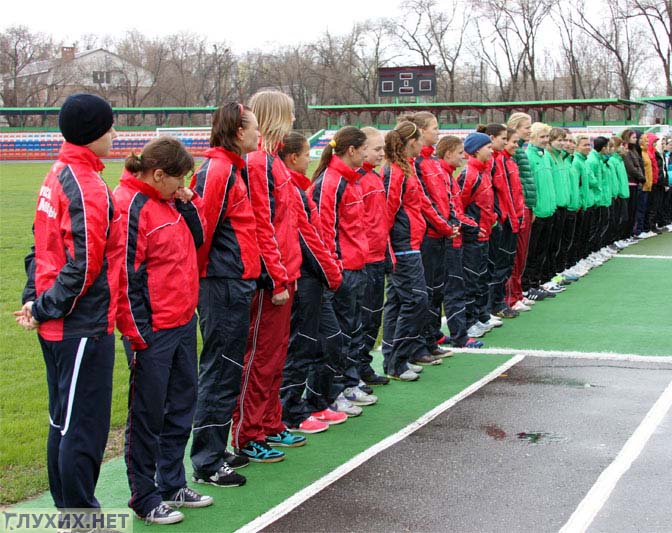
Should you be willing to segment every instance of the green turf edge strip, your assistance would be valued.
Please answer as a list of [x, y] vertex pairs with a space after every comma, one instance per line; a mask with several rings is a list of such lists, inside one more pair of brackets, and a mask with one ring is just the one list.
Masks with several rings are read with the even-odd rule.
[[268, 526], [297, 507], [305, 501], [378, 454], [397, 443], [424, 426], [459, 402], [501, 375], [525, 358], [522, 354], [513, 357], [473, 384], [456, 395], [447, 400], [400, 430], [360, 453], [342, 465], [286, 500], [281, 504], [273, 508], [245, 526], [239, 529], [236, 533], [249, 533], [256, 532]]
[[[308, 436], [309, 444], [301, 448], [283, 449], [287, 454], [287, 461], [273, 464], [252, 464], [240, 472], [249, 479], [245, 486], [234, 489], [224, 489], [206, 485], [190, 484], [201, 492], [215, 497], [215, 505], [204, 509], [185, 509], [186, 521], [170, 526], [171, 532], [234, 531], [276, 506], [360, 453], [411, 423], [441, 403], [457, 394], [510, 359], [507, 355], [463, 354], [445, 360], [444, 365], [427, 368], [417, 383], [394, 383], [374, 390], [381, 400], [377, 405], [366, 407], [363, 415], [340, 425], [331, 427], [328, 432]], [[123, 457], [103, 464], [96, 494], [104, 508], [125, 508], [129, 495]], [[19, 504], [14, 508], [52, 508], [50, 493], [45, 493], [39, 498]], [[188, 479], [191, 473], [191, 466], [187, 457], [185, 463]], [[140, 527], [141, 521], [135, 521], [136, 526]]]

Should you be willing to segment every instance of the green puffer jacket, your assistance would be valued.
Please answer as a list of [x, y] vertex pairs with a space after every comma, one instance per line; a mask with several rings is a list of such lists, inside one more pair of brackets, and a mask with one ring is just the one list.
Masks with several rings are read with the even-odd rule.
[[618, 189], [617, 190], [617, 196], [620, 198], [626, 199], [630, 197], [630, 192], [629, 188], [627, 171], [622, 156], [618, 153], [613, 153], [610, 159], [609, 164], [614, 166], [616, 172]]
[[530, 162], [536, 190], [536, 204], [533, 210], [536, 217], [545, 218], [552, 216], [556, 210], [556, 204], [555, 193], [551, 168], [547, 158], [544, 158], [544, 150], [529, 143], [526, 153]]
[[591, 187], [594, 197], [596, 206], [601, 207], [608, 207], [610, 202], [605, 203], [605, 182], [608, 182], [609, 177], [602, 156], [593, 148], [587, 157], [587, 165], [593, 173], [596, 179], [596, 187]]
[[513, 157], [513, 159], [519, 169], [520, 179], [523, 189], [525, 204], [528, 209], [535, 209], [537, 199], [536, 192], [536, 188], [529, 161], [526, 152], [523, 148], [524, 143], [523, 139], [518, 141], [519, 147]]
[[547, 159], [552, 172], [556, 203], [557, 207], [561, 207], [565, 208], [568, 206], [570, 193], [569, 188], [569, 168], [564, 158], [562, 152], [554, 149], [553, 147], [549, 147], [545, 152], [543, 157]]
[[586, 156], [577, 151], [575, 152], [572, 167], [574, 172], [578, 179], [580, 194], [580, 198], [581, 208], [586, 209], [593, 207], [595, 204], [594, 189], [597, 185], [597, 180], [592, 171], [589, 165], [586, 164]]
[[580, 177], [575, 168], [573, 162], [575, 159], [575, 155], [574, 154], [566, 156], [565, 161], [568, 167], [569, 187], [569, 199], [567, 207], [568, 210], [574, 212], [578, 210], [582, 207], [581, 203], [580, 184]]

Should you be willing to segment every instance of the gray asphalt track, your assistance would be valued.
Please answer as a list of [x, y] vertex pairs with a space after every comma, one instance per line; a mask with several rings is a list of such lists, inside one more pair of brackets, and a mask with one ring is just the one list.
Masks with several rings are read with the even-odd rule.
[[[268, 527], [270, 532], [398, 532], [472, 532], [557, 531], [564, 525], [599, 476], [612, 461], [672, 379], [671, 365], [556, 359], [528, 358], [401, 442], [379, 454]], [[619, 484], [592, 526], [591, 531], [609, 532], [650, 531], [672, 531], [672, 422], [669, 414], [639, 458]]]

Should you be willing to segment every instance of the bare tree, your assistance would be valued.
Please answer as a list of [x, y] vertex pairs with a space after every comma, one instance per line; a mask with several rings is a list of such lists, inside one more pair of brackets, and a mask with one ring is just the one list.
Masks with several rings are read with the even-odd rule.
[[635, 75], [639, 66], [646, 57], [646, 52], [640, 39], [640, 33], [628, 21], [626, 0], [611, 0], [600, 6], [606, 8], [607, 16], [600, 17], [601, 24], [593, 22], [594, 18], [586, 14], [585, 5], [580, 4], [577, 10], [578, 18], [574, 23], [611, 56], [615, 65], [620, 87], [618, 96], [625, 99], [631, 98]]
[[663, 66], [666, 78], [666, 94], [672, 97], [672, 70], [671, 66], [672, 46], [672, 2], [669, 0], [633, 0], [634, 8], [634, 16], [644, 18], [651, 33], [651, 37], [654, 49]]

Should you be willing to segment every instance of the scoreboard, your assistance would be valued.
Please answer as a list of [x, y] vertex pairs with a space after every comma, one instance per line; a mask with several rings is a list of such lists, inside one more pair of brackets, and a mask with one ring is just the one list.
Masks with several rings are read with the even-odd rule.
[[423, 66], [389, 67], [383, 67], [378, 69], [378, 97], [421, 96], [436, 96], [436, 73], [434, 65], [427, 65]]

